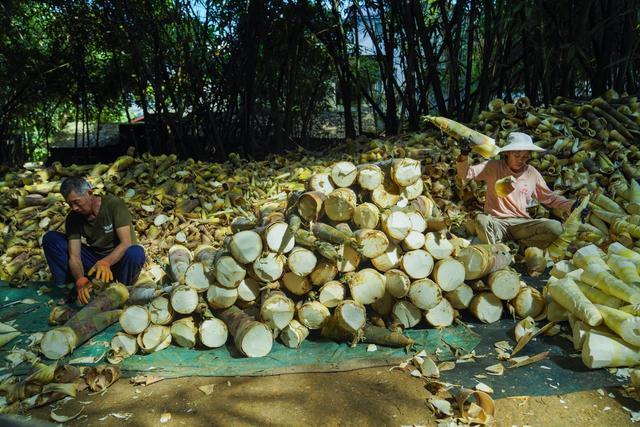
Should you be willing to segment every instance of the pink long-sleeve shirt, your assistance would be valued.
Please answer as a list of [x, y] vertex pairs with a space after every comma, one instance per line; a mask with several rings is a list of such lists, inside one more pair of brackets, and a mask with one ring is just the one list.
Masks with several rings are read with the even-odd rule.
[[[462, 180], [470, 180], [485, 181], [487, 186], [486, 199], [484, 207], [484, 212], [499, 218], [510, 218], [514, 217], [531, 218], [526, 209], [534, 198], [549, 208], [559, 208], [564, 211], [571, 208], [573, 202], [557, 194], [550, 190], [539, 171], [532, 166], [527, 165], [522, 172], [515, 174], [507, 165], [506, 160], [491, 160], [470, 167], [467, 160], [456, 163], [457, 173]], [[505, 197], [498, 197], [495, 188], [495, 182], [510, 175], [515, 178], [514, 191]]]

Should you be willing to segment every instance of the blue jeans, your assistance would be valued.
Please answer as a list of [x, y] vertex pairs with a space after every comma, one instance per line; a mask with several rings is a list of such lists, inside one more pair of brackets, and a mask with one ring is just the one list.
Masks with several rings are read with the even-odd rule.
[[[74, 279], [71, 274], [69, 267], [68, 240], [65, 234], [55, 231], [49, 231], [44, 234], [42, 241], [42, 246], [55, 284], [73, 283]], [[120, 261], [115, 264], [111, 267], [114, 277], [114, 279], [128, 286], [133, 284], [137, 278], [145, 262], [145, 256], [144, 249], [139, 245], [131, 245], [126, 251]], [[90, 247], [83, 244], [81, 247], [81, 260], [86, 274], [89, 269], [94, 266], [97, 261], [103, 257], [95, 253]]]

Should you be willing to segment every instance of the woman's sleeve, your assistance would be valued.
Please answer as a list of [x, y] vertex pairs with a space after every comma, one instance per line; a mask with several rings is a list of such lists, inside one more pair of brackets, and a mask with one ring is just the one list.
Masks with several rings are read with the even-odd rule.
[[486, 161], [478, 165], [470, 166], [467, 158], [465, 161], [460, 162], [456, 162], [456, 166], [457, 172], [458, 177], [464, 180], [471, 180], [486, 181], [488, 177], [492, 172], [494, 168], [493, 164], [488, 161]]

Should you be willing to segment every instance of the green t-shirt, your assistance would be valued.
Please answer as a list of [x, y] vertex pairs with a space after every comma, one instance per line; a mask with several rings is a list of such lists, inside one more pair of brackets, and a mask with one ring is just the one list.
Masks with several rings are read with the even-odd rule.
[[115, 229], [128, 225], [131, 226], [131, 240], [132, 244], [137, 244], [137, 239], [132, 222], [132, 217], [124, 201], [117, 197], [112, 195], [107, 194], [102, 196], [102, 200], [99, 213], [93, 222], [89, 222], [85, 216], [72, 211], [68, 215], [66, 219], [66, 235], [69, 240], [85, 238], [87, 243], [95, 252], [101, 256], [108, 256], [120, 242]]

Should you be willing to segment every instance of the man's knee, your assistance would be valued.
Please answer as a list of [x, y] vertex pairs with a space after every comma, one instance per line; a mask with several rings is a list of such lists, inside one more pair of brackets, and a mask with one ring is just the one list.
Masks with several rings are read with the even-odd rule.
[[42, 245], [43, 249], [48, 249], [53, 248], [61, 244], [66, 244], [66, 237], [63, 233], [56, 231], [47, 231], [42, 238]]
[[139, 245], [130, 245], [127, 249], [124, 255], [129, 261], [135, 264], [142, 266], [145, 261], [145, 253], [143, 247]]

